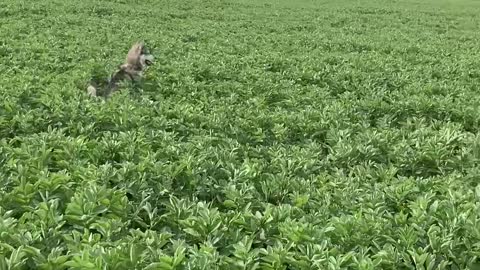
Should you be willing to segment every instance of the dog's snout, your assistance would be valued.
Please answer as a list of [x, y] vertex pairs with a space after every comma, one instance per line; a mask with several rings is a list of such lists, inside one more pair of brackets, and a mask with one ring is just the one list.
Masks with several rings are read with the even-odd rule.
[[145, 54], [144, 59], [145, 64], [149, 66], [153, 64], [154, 61], [154, 57], [151, 55], [146, 55]]

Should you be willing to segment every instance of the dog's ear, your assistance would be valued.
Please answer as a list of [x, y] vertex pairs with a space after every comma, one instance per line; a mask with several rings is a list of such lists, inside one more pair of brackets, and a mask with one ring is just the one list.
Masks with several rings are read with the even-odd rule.
[[153, 53], [151, 51], [151, 48], [148, 46], [146, 44], [143, 40], [141, 43], [142, 47], [142, 49], [141, 53], [145, 55]]
[[143, 42], [137, 42], [131, 47], [127, 55], [126, 59], [126, 63], [131, 65], [134, 66], [138, 65], [138, 62], [144, 46]]

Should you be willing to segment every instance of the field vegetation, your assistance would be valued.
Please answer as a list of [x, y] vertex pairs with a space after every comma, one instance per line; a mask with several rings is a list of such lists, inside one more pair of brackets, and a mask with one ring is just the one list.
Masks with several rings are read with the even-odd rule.
[[[480, 49], [480, 2], [471, 0], [342, 0], [338, 1], [278, 0], [103, 0], [48, 0], [42, 1], [2, 0], [0, 10], [0, 269], [411, 269], [479, 269], [480, 263]], [[130, 46], [137, 40], [145, 40], [157, 58], [141, 84], [128, 85], [106, 102], [86, 96], [86, 82], [96, 74], [108, 75], [122, 62]]]

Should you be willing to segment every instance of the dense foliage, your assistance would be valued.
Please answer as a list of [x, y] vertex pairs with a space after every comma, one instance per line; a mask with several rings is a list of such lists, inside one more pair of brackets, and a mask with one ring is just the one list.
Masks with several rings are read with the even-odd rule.
[[[147, 0], [137, 1], [51, 0], [43, 1], [5, 0], [0, 3], [0, 245], [0, 269], [465, 269], [478, 267], [480, 254], [480, 91], [480, 5], [479, 1], [413, 0], [303, 1], [249, 0]], [[106, 102], [87, 97], [84, 86], [92, 74], [109, 74], [121, 62], [132, 43], [144, 38], [158, 59], [141, 85], [129, 85]]]

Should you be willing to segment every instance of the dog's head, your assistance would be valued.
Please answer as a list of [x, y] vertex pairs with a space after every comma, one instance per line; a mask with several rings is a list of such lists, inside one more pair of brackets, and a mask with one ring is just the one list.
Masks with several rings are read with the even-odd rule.
[[133, 67], [138, 70], [145, 70], [146, 68], [154, 63], [154, 57], [150, 52], [143, 42], [137, 42], [132, 46], [127, 55], [126, 60], [126, 64], [127, 64]]

